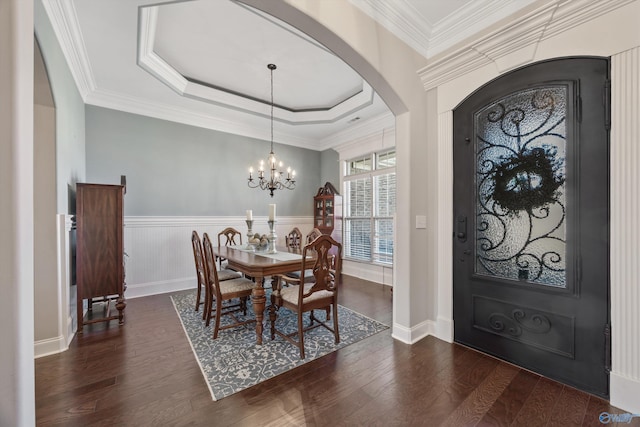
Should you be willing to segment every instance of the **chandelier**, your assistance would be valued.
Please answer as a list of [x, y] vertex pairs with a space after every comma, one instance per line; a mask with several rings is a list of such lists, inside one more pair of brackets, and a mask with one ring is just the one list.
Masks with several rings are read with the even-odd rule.
[[271, 140], [270, 138], [271, 148], [268, 159], [269, 177], [265, 177], [265, 168], [264, 161], [260, 159], [260, 164], [258, 168], [257, 179], [254, 179], [253, 174], [254, 170], [251, 166], [249, 170], [248, 186], [251, 188], [258, 188], [269, 191], [272, 198], [276, 189], [286, 189], [293, 190], [295, 187], [295, 171], [288, 167], [285, 174], [282, 161], [277, 163], [273, 148], [273, 126], [274, 122], [273, 115], [274, 108], [273, 93], [273, 71], [277, 68], [275, 64], [267, 64], [271, 74]]

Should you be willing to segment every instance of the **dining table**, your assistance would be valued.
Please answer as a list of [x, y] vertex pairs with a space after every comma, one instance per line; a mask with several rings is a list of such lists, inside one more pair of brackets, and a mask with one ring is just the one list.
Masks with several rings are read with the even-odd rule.
[[265, 277], [272, 277], [282, 274], [302, 270], [302, 250], [283, 247], [276, 247], [276, 253], [269, 253], [265, 250], [257, 250], [247, 245], [230, 245], [228, 246], [219, 246], [213, 248], [215, 255], [227, 260], [227, 268], [240, 272], [254, 279], [255, 285], [252, 291], [251, 300], [256, 316], [256, 344], [261, 345], [262, 341], [264, 313], [266, 302], [264, 283]]

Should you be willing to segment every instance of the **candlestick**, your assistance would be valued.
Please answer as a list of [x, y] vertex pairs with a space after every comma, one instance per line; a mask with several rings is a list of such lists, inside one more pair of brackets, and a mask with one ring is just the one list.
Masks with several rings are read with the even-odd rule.
[[[270, 231], [269, 235], [267, 236], [268, 242], [268, 246], [267, 253], [269, 254], [273, 254], [277, 253], [276, 246], [277, 235], [276, 235], [274, 227], [276, 221], [272, 220], [269, 220], [268, 223]], [[274, 207], [276, 206], [274, 205], [270, 205]]]
[[[246, 219], [246, 223], [248, 228], [247, 237], [248, 237], [247, 242], [246, 249], [255, 249], [255, 248], [250, 242], [253, 237], [252, 228], [253, 220]], [[247, 211], [248, 213], [252, 211]], [[247, 216], [249, 217], [249, 213]]]

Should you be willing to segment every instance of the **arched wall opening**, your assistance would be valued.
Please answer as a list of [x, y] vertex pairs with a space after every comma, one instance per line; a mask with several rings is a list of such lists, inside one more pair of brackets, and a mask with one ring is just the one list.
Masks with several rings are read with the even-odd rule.
[[37, 319], [34, 323], [34, 337], [36, 344], [35, 356], [55, 353], [67, 349], [67, 344], [64, 335], [68, 308], [67, 299], [67, 289], [58, 279], [57, 256], [58, 250], [56, 193], [56, 109], [49, 78], [38, 40], [34, 36], [34, 192], [38, 195], [34, 200], [34, 309]]
[[429, 224], [436, 224], [436, 210], [426, 202], [435, 195], [435, 157], [427, 155], [427, 112], [429, 101], [416, 72], [423, 65], [413, 50], [348, 2], [295, 2], [286, 0], [278, 2], [264, 2], [257, 0], [242, 0], [242, 2], [272, 15], [299, 29], [332, 51], [366, 80], [383, 99], [395, 117], [397, 163], [396, 170], [397, 187], [396, 244], [394, 250], [393, 337], [409, 344], [435, 331], [435, 322], [436, 304], [434, 266], [431, 261], [435, 250], [433, 235], [435, 228], [413, 229], [414, 216], [425, 215]]

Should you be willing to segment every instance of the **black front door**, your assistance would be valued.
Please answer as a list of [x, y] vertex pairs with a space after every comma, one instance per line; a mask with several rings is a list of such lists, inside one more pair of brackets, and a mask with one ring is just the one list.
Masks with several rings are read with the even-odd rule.
[[608, 396], [609, 322], [608, 121], [609, 108], [608, 85], [609, 60], [601, 58], [568, 58], [542, 62], [517, 70], [489, 83], [466, 99], [454, 112], [454, 319], [455, 341], [493, 355], [538, 373], [600, 396]]

